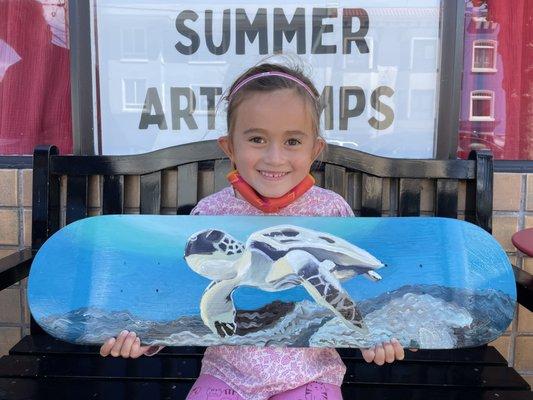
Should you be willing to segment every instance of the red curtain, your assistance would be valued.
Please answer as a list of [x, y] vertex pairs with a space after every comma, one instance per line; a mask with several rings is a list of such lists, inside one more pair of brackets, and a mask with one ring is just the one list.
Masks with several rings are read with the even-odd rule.
[[62, 153], [72, 153], [72, 137], [70, 91], [69, 50], [57, 43], [50, 20], [58, 12], [67, 12], [58, 7], [66, 7], [65, 2], [58, 0], [57, 10], [47, 8], [51, 2], [45, 2], [46, 6], [35, 0], [0, 0], [0, 155], [19, 154], [31, 154], [37, 144], [56, 144]]

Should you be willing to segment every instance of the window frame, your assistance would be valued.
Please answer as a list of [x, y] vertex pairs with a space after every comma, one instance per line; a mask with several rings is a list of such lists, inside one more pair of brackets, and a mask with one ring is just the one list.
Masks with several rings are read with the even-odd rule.
[[[493, 73], [497, 72], [497, 59], [498, 41], [494, 40], [486, 39], [478, 39], [473, 41], [472, 46], [472, 64], [471, 72], [478, 73]], [[475, 63], [476, 55], [476, 49], [493, 49], [492, 63], [492, 67], [488, 68], [482, 67], [476, 67]], [[494, 46], [488, 46], [483, 44], [490, 44]]]
[[[491, 122], [495, 121], [494, 115], [495, 109], [494, 110], [495, 98], [495, 92], [491, 90], [483, 89], [471, 91], [469, 98], [470, 98], [469, 105], [469, 121], [482, 121]], [[485, 116], [473, 115], [474, 107], [474, 100], [486, 100], [490, 100], [490, 116]]]

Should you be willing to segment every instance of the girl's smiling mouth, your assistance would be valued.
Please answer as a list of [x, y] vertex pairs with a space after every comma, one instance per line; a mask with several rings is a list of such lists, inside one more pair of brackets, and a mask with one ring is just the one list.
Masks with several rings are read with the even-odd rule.
[[280, 179], [290, 173], [288, 172], [280, 172], [270, 171], [258, 170], [259, 173], [264, 177], [268, 179], [274, 179], [272, 180]]

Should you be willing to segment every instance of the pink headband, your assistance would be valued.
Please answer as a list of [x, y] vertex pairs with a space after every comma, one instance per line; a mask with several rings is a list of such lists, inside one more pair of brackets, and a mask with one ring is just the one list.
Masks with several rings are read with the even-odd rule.
[[312, 98], [316, 100], [316, 96], [309, 87], [309, 86], [299, 79], [289, 74], [283, 72], [277, 71], [270, 71], [266, 72], [258, 73], [247, 78], [238, 83], [234, 89], [228, 96], [228, 104], [234, 96], [240, 89], [251, 81], [262, 77], [269, 76], [277, 76], [286, 78], [295, 82], [304, 88], [312, 97]]

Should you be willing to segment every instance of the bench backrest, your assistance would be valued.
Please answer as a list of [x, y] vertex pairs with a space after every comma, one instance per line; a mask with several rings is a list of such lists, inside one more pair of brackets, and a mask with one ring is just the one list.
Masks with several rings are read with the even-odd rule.
[[[226, 176], [232, 165], [214, 140], [176, 146], [139, 155], [117, 156], [61, 156], [55, 146], [39, 146], [34, 151], [32, 249], [37, 250], [48, 237], [62, 226], [89, 215], [133, 213], [150, 214], [187, 214], [201, 198], [227, 186]], [[488, 152], [473, 152], [468, 160], [421, 160], [385, 158], [330, 144], [321, 161], [314, 164], [313, 173], [318, 185], [337, 192], [344, 197], [358, 216], [436, 216], [466, 219], [491, 232], [492, 200], [492, 155]]]

